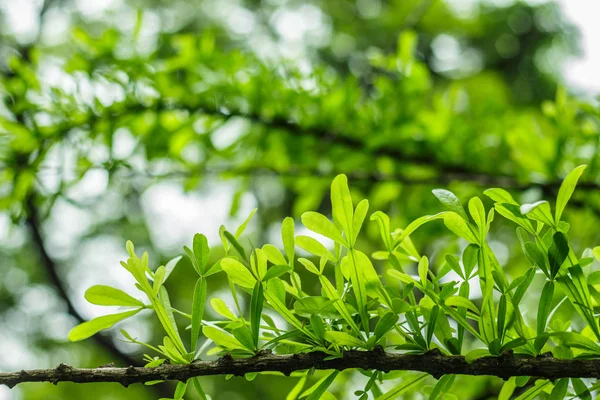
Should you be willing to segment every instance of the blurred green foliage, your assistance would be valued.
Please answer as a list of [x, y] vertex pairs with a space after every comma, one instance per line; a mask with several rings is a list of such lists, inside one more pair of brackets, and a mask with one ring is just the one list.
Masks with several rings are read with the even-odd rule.
[[[91, 282], [97, 275], [116, 282], [124, 278], [113, 274], [124, 254], [122, 243], [129, 238], [149, 252], [152, 259], [164, 262], [178, 254], [190, 237], [176, 211], [199, 214], [207, 223], [193, 228], [195, 233], [213, 231], [215, 215], [235, 219], [252, 204], [259, 208], [251, 229], [254, 245], [268, 242], [282, 219], [314, 209], [329, 215], [329, 183], [338, 172], [349, 175], [354, 196], [369, 198], [372, 207], [389, 213], [393, 226], [405, 226], [419, 216], [440, 211], [431, 189], [445, 186], [464, 199], [493, 186], [508, 188], [522, 204], [555, 197], [559, 182], [575, 165], [589, 164], [565, 217], [575, 229], [570, 235], [572, 245], [579, 250], [598, 244], [598, 156], [600, 110], [596, 104], [572, 96], [560, 84], [560, 62], [578, 51], [576, 32], [553, 3], [533, 5], [519, 0], [498, 6], [486, 1], [465, 9], [452, 1], [251, 1], [245, 2], [133, 0], [113, 3], [102, 10], [87, 2], [45, 0], [32, 10], [40, 16], [39, 30], [27, 35], [5, 23], [0, 33], [0, 257], [4, 278], [0, 282], [0, 334], [14, 353], [0, 364], [6, 369], [51, 366], [64, 362], [87, 367], [118, 360], [92, 341], [66, 345], [67, 331], [77, 323], [65, 301], [65, 295], [84, 316], [81, 281]], [[253, 382], [207, 378], [203, 382], [215, 399], [278, 398], [280, 392], [294, 385], [283, 378], [259, 377]], [[526, 272], [527, 262], [510, 224], [499, 220], [490, 234], [504, 272], [513, 279]], [[443, 255], [463, 248], [440, 224], [429, 224], [412, 237], [418, 249], [439, 264]], [[183, 309], [191, 303], [193, 266], [184, 260], [169, 281], [175, 306]], [[87, 387], [27, 385], [11, 393], [22, 398], [80, 398]], [[502, 384], [496, 378], [468, 378], [469, 386], [455, 382], [462, 398], [495, 398]], [[101, 384], [92, 388], [97, 398], [124, 398], [134, 391], [155, 399], [152, 388], [126, 389]], [[367, 253], [378, 249], [379, 234], [375, 223], [368, 223], [360, 247]], [[149, 318], [139, 325], [147, 341], [160, 337], [160, 328]], [[216, 193], [225, 193], [199, 210], [184, 206], [181, 199], [213, 198]], [[40, 245], [44, 247], [66, 289], [58, 292]], [[352, 393], [354, 376], [338, 378], [337, 394]], [[176, 193], [179, 201], [171, 204], [161, 193]], [[0, 17], [8, 22], [8, 5], [2, 5]], [[30, 235], [36, 224], [44, 244]], [[541, 293], [543, 281], [535, 279], [531, 287]], [[116, 341], [121, 352], [138, 350]], [[301, 278], [316, 285], [318, 281], [308, 274]]]

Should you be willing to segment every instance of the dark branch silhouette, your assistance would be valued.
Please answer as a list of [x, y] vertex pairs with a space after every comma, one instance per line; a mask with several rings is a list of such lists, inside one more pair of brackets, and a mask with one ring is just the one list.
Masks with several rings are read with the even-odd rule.
[[186, 381], [192, 377], [230, 374], [238, 376], [254, 372], [277, 371], [288, 375], [292, 372], [314, 368], [321, 370], [331, 369], [342, 370], [353, 368], [388, 372], [394, 370], [417, 371], [426, 372], [437, 378], [447, 374], [496, 376], [505, 379], [515, 376], [532, 376], [554, 380], [567, 377], [600, 378], [600, 359], [559, 359], [552, 357], [537, 357], [514, 355], [510, 351], [498, 357], [482, 357], [469, 364], [463, 356], [443, 355], [437, 349], [423, 354], [404, 354], [386, 353], [380, 348], [370, 351], [346, 351], [341, 358], [330, 359], [327, 354], [320, 352], [286, 355], [274, 355], [269, 352], [264, 352], [252, 358], [239, 358], [235, 359], [228, 355], [214, 361], [195, 361], [190, 364], [164, 364], [155, 368], [113, 368], [81, 369], [62, 364], [54, 369], [21, 371], [0, 374], [0, 383], [11, 387], [24, 382], [71, 382], [80, 383], [103, 382], [115, 382], [127, 386], [131, 384], [160, 380]]

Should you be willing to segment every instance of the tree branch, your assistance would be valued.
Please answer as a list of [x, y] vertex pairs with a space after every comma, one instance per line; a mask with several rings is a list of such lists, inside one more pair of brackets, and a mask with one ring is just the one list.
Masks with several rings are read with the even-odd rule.
[[320, 352], [286, 355], [276, 355], [266, 352], [251, 358], [241, 358], [235, 359], [228, 355], [214, 361], [195, 361], [190, 364], [164, 364], [155, 368], [132, 367], [126, 368], [113, 368], [81, 369], [62, 364], [54, 369], [21, 371], [0, 374], [0, 383], [11, 387], [24, 382], [70, 382], [81, 383], [104, 382], [116, 382], [126, 386], [131, 384], [159, 380], [185, 381], [193, 377], [230, 374], [238, 376], [254, 372], [277, 371], [288, 375], [294, 371], [313, 369], [325, 370], [331, 369], [341, 370], [355, 368], [388, 372], [394, 370], [417, 371], [426, 372], [437, 378], [447, 374], [496, 376], [505, 379], [515, 376], [533, 376], [552, 380], [567, 377], [600, 378], [600, 359], [559, 359], [552, 357], [537, 357], [514, 355], [510, 352], [498, 357], [489, 356], [477, 359], [472, 363], [468, 363], [463, 356], [443, 355], [437, 350], [430, 351], [424, 354], [406, 354], [386, 353], [381, 348], [371, 351], [346, 351], [342, 358], [326, 359], [329, 355]]

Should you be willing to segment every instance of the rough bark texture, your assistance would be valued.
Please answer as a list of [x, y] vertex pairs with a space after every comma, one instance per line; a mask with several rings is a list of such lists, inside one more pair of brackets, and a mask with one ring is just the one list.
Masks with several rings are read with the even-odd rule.
[[102, 382], [116, 382], [126, 386], [131, 384], [159, 380], [185, 381], [191, 377], [229, 374], [241, 376], [253, 372], [278, 371], [287, 375], [294, 371], [313, 368], [322, 370], [327, 369], [342, 370], [352, 368], [386, 371], [399, 370], [426, 372], [438, 378], [446, 374], [477, 375], [497, 376], [504, 379], [514, 376], [533, 376], [552, 380], [565, 377], [600, 378], [600, 359], [591, 360], [581, 359], [569, 360], [550, 357], [534, 357], [515, 355], [509, 352], [499, 357], [483, 357], [469, 364], [463, 356], [453, 356], [443, 355], [438, 351], [433, 351], [423, 354], [399, 354], [387, 353], [379, 349], [371, 351], [346, 351], [342, 358], [325, 360], [326, 354], [319, 352], [289, 355], [274, 355], [267, 352], [251, 358], [243, 358], [235, 359], [227, 355], [215, 361], [196, 361], [188, 365], [177, 365], [167, 364], [154, 368], [133, 367], [123, 368], [104, 367], [93, 369], [76, 368], [63, 364], [54, 369], [34, 370], [5, 373], [0, 373], [0, 383], [12, 387], [23, 382], [72, 382], [79, 383]]

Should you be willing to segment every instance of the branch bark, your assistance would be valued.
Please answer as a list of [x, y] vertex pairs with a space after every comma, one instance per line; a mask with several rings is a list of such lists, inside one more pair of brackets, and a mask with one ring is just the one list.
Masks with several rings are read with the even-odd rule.
[[437, 378], [447, 374], [496, 376], [505, 379], [515, 376], [533, 376], [552, 380], [565, 377], [600, 378], [600, 359], [559, 359], [552, 357], [535, 357], [518, 355], [508, 352], [498, 357], [483, 357], [469, 364], [463, 356], [444, 355], [435, 349], [424, 354], [408, 354], [386, 353], [380, 348], [370, 351], [346, 351], [341, 358], [327, 359], [328, 355], [320, 352], [286, 355], [276, 355], [266, 352], [251, 358], [241, 358], [235, 359], [227, 355], [215, 361], [195, 361], [187, 365], [164, 364], [155, 368], [132, 367], [126, 368], [113, 368], [81, 369], [62, 364], [52, 369], [0, 373], [0, 383], [11, 387], [24, 382], [73, 382], [77, 383], [114, 382], [127, 386], [131, 384], [159, 380], [185, 381], [193, 377], [230, 374], [238, 376], [254, 372], [277, 371], [288, 375], [294, 371], [312, 369], [326, 370], [330, 369], [343, 370], [353, 368], [385, 371], [400, 370], [426, 372]]

